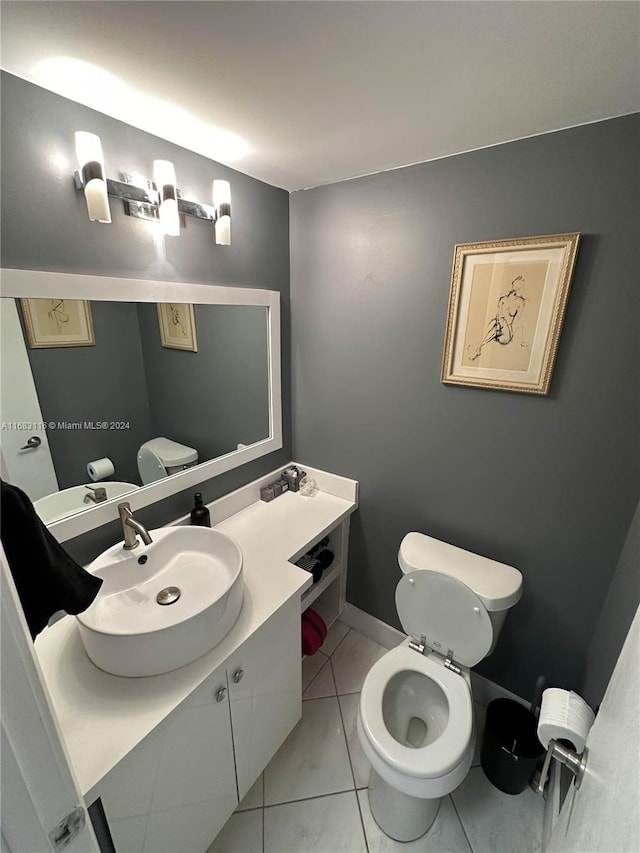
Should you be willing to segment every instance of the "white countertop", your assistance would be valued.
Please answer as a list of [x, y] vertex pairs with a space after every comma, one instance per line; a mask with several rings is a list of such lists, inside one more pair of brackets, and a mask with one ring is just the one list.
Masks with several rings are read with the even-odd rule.
[[[38, 636], [35, 647], [44, 678], [81, 791], [91, 801], [90, 790], [134, 747], [235, 651], [256, 630], [292, 596], [301, 595], [312, 583], [311, 576], [291, 563], [311, 544], [352, 513], [357, 505], [357, 483], [335, 478], [338, 483], [337, 493], [345, 494], [345, 485], [352, 484], [353, 499], [338, 497], [323, 490], [310, 497], [288, 492], [269, 503], [254, 502], [214, 526], [218, 530], [234, 538], [242, 548], [245, 589], [243, 606], [237, 622], [223, 641], [209, 653], [188, 665], [167, 674], [141, 678], [125, 678], [107, 674], [93, 665], [84, 651], [74, 617], [67, 616]], [[223, 506], [237, 506], [243, 493], [253, 495], [263, 479], [210, 505], [214, 522], [224, 514]], [[334, 477], [323, 474], [319, 481], [324, 488]]]

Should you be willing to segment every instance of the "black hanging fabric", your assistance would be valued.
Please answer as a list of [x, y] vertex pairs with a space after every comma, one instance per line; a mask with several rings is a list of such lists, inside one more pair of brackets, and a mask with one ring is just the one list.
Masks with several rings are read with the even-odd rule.
[[71, 614], [80, 613], [92, 603], [103, 581], [84, 570], [62, 547], [47, 529], [37, 514], [29, 497], [20, 489], [1, 481], [1, 522], [0, 535], [9, 566], [11, 570], [32, 638], [45, 628], [53, 614], [61, 610]]

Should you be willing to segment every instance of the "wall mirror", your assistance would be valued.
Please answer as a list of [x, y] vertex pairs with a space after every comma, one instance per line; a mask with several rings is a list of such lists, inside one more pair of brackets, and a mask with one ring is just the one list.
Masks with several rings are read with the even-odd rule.
[[59, 542], [77, 536], [114, 519], [124, 494], [134, 510], [193, 486], [282, 447], [279, 293], [274, 291], [34, 271], [4, 269], [0, 305], [2, 353], [2, 431], [0, 437], [0, 460], [3, 478], [25, 490]]

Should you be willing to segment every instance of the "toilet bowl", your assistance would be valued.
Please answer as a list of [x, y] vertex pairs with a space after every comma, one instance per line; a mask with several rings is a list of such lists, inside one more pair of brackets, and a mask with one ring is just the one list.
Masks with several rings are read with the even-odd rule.
[[163, 437], [158, 437], [143, 443], [139, 449], [137, 456], [137, 464], [140, 477], [143, 485], [147, 485], [175, 473], [179, 472], [196, 464], [198, 460], [198, 454], [195, 449]]
[[358, 737], [371, 767], [368, 795], [373, 816], [385, 834], [399, 841], [412, 841], [426, 832], [436, 817], [441, 800], [463, 781], [471, 765], [475, 744], [470, 668], [492, 652], [506, 612], [522, 595], [522, 576], [516, 569], [459, 549], [418, 533], [409, 533], [400, 546], [399, 563], [404, 575], [396, 588], [396, 608], [408, 639], [378, 660], [366, 675], [360, 697], [357, 722]]

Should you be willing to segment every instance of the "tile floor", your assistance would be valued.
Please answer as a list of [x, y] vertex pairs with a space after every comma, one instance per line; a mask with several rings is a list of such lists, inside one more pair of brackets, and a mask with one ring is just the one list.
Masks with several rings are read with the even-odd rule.
[[[528, 789], [519, 796], [504, 795], [489, 783], [480, 767], [478, 747], [471, 770], [462, 785], [444, 800], [433, 827], [420, 839], [403, 845], [382, 834], [371, 814], [366, 790], [369, 768], [356, 735], [356, 716], [359, 693], [367, 671], [386, 650], [338, 621], [331, 629], [321, 652], [303, 661], [303, 717], [209, 849], [208, 853], [401, 853], [534, 853], [541, 850], [543, 800]], [[479, 744], [484, 722], [484, 707], [475, 704]]]

